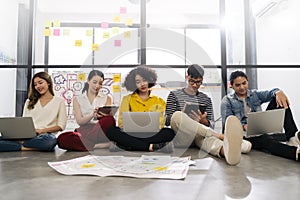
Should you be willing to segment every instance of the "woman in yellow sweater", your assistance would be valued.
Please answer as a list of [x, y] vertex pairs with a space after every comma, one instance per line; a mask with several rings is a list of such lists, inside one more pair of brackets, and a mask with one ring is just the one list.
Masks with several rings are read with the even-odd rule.
[[[172, 129], [164, 127], [165, 119], [164, 114], [166, 106], [166, 102], [161, 98], [151, 93], [151, 88], [155, 85], [157, 80], [157, 76], [156, 72], [152, 69], [148, 67], [144, 66], [138, 66], [129, 72], [125, 79], [124, 85], [126, 89], [134, 92], [123, 97], [120, 107], [119, 111], [118, 122], [119, 127], [113, 126], [108, 129], [106, 136], [113, 142], [110, 149], [112, 151], [120, 150], [121, 149], [129, 151], [154, 151], [161, 150], [164, 152], [173, 152], [173, 143], [171, 142], [175, 135], [174, 131]], [[127, 133], [122, 130], [123, 126], [123, 119], [122, 112], [160, 112], [160, 131], [157, 133], [148, 137], [140, 137], [132, 135]]]

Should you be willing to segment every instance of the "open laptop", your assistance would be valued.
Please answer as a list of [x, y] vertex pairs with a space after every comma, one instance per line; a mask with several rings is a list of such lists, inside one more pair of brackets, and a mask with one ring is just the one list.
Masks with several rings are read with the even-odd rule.
[[247, 129], [246, 136], [255, 136], [263, 134], [272, 133], [282, 133], [283, 129], [284, 119], [285, 113], [285, 109], [277, 109], [273, 110], [264, 111], [256, 112], [252, 112], [248, 113], [248, 117], [247, 122], [248, 126]]
[[123, 130], [127, 133], [140, 136], [144, 135], [149, 137], [151, 134], [156, 134], [160, 129], [159, 127], [160, 123], [160, 113], [158, 112], [124, 112], [122, 113], [123, 121]]
[[10, 140], [19, 139], [29, 139], [34, 137], [37, 136], [33, 122], [32, 118], [30, 117], [4, 117], [0, 118], [0, 132], [2, 139], [12, 139]]

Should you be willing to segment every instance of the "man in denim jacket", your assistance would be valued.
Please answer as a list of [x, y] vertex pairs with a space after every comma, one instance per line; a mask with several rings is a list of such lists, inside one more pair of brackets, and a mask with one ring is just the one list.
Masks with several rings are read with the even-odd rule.
[[298, 130], [294, 121], [291, 110], [289, 107], [289, 100], [282, 90], [275, 88], [271, 90], [260, 91], [258, 90], [248, 90], [248, 79], [245, 73], [241, 71], [234, 71], [230, 76], [230, 83], [234, 92], [224, 97], [221, 103], [221, 114], [223, 127], [228, 116], [233, 115], [237, 116], [240, 120], [244, 130], [247, 131], [247, 113], [252, 112], [262, 111], [261, 105], [264, 103], [269, 102], [267, 109], [268, 110], [279, 108], [285, 108], [285, 119], [284, 123], [285, 135], [284, 141], [288, 141], [288, 143], [294, 145], [287, 145], [282, 143], [282, 134], [265, 134], [253, 137], [244, 138], [252, 143], [252, 148], [258, 150], [265, 151], [277, 156], [300, 161], [300, 132], [298, 135]]

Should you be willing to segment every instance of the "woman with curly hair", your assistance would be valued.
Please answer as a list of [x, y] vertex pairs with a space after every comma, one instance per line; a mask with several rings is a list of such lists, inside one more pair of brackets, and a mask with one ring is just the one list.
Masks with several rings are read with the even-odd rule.
[[54, 134], [65, 129], [67, 119], [65, 103], [63, 99], [59, 97], [54, 97], [53, 87], [53, 83], [50, 75], [46, 72], [40, 72], [35, 74], [31, 80], [28, 96], [28, 98], [25, 103], [23, 111], [23, 117], [32, 117], [36, 131], [37, 136], [33, 138], [20, 141], [12, 140], [4, 140], [0, 138], [0, 151], [15, 151], [32, 150], [49, 151], [53, 151], [57, 143], [56, 137]]
[[[125, 79], [124, 85], [128, 91], [132, 91], [132, 93], [128, 95], [123, 97], [121, 103], [119, 111], [118, 120], [118, 127], [114, 126], [110, 127], [106, 135], [112, 142], [110, 149], [111, 151], [122, 150], [120, 149], [131, 151], [151, 151], [149, 152], [160, 150], [168, 153], [173, 151], [173, 143], [171, 142], [175, 135], [173, 130], [169, 128], [165, 128], [164, 125], [165, 120], [164, 115], [166, 105], [165, 101], [161, 98], [151, 93], [151, 88], [155, 85], [157, 80], [157, 76], [156, 72], [152, 69], [148, 67], [144, 66], [138, 66], [129, 72]], [[160, 131], [154, 135], [147, 137], [137, 137], [127, 133], [122, 130], [123, 126], [123, 119], [122, 112], [160, 112]]]

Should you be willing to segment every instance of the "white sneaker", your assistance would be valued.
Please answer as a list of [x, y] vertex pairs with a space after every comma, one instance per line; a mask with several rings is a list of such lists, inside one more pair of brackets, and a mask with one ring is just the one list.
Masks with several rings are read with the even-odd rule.
[[289, 139], [290, 140], [285, 143], [290, 146], [294, 146], [297, 147], [299, 145], [297, 141], [296, 137], [292, 137]]
[[295, 146], [296, 147], [300, 146], [300, 134], [298, 130], [295, 134], [295, 136], [290, 138], [289, 141], [286, 142], [287, 145], [291, 146]]
[[226, 161], [229, 165], [236, 165], [240, 162], [241, 158], [241, 152], [243, 133], [243, 129], [241, 124], [239, 120], [236, 116], [229, 116], [226, 121], [225, 126], [223, 148]]
[[300, 145], [300, 132], [298, 131], [295, 133], [295, 137], [298, 144], [299, 147]]
[[250, 152], [252, 147], [252, 146], [251, 142], [250, 142], [246, 140], [242, 140], [241, 150], [242, 151], [240, 152], [245, 154]]

